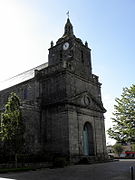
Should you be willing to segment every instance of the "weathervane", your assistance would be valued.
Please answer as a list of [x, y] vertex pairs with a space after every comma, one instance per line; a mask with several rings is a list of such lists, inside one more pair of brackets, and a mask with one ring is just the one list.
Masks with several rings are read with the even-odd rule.
[[66, 14], [68, 17], [69, 19], [69, 10]]

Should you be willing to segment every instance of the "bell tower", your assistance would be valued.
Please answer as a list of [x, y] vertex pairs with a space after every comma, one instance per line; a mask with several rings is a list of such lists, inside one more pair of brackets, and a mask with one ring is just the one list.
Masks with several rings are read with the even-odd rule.
[[80, 39], [75, 36], [73, 31], [73, 27], [71, 23], [69, 18], [68, 18], [64, 28], [64, 33], [62, 37], [58, 39], [55, 46], [51, 41], [51, 47], [49, 50], [49, 66], [64, 62], [73, 69], [75, 73], [87, 78], [87, 77], [92, 75], [91, 60], [91, 49], [88, 48], [88, 44], [86, 41], [84, 45], [81, 39]]
[[96, 75], [92, 74], [91, 55], [91, 50], [88, 46], [87, 42], [83, 43], [81, 40], [74, 35], [73, 27], [71, 23], [69, 18], [68, 18], [64, 28], [64, 32], [62, 37], [58, 39], [55, 45], [52, 41], [49, 50], [48, 67], [40, 71], [38, 71], [37, 76], [40, 86], [40, 98], [42, 102], [42, 133], [44, 138], [43, 141], [43, 146], [47, 152], [54, 154], [56, 153], [65, 155], [70, 157], [70, 158], [74, 157], [89, 156], [103, 158], [106, 156], [105, 134], [104, 125], [104, 117], [103, 115], [106, 111], [103, 106], [101, 98], [101, 93], [100, 91], [101, 85]]

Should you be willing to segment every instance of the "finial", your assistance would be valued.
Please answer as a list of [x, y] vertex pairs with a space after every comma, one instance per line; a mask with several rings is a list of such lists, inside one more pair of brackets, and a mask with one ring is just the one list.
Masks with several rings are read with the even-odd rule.
[[88, 47], [88, 44], [86, 40], [85, 42], [85, 46]]
[[69, 20], [69, 10], [66, 14]]
[[52, 40], [51, 42], [51, 46], [52, 48], [54, 44]]

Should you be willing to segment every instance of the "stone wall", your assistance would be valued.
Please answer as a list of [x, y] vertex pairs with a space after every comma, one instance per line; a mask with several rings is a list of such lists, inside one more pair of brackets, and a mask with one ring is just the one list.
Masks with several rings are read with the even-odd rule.
[[0, 105], [1, 113], [4, 109], [4, 107], [7, 102], [8, 98], [9, 97], [11, 92], [15, 92], [20, 99], [22, 112], [22, 120], [24, 124], [25, 132], [24, 136], [25, 138], [25, 142], [24, 146], [25, 152], [30, 153], [37, 153], [39, 152], [41, 147], [40, 146], [41, 137], [40, 132], [40, 108], [37, 99], [39, 95], [39, 85], [37, 81], [36, 82], [35, 78], [32, 79], [16, 85], [7, 89], [0, 91]]
[[43, 120], [44, 122], [44, 124], [42, 129], [42, 133], [43, 137], [42, 136], [43, 144], [44, 148], [46, 152], [49, 152], [55, 154], [69, 154], [69, 146], [68, 129], [68, 122], [67, 111], [65, 106], [55, 105], [57, 106], [47, 107], [43, 110], [42, 122]]
[[91, 110], [86, 109], [73, 106], [69, 106], [68, 114], [69, 122], [69, 134], [70, 154], [73, 155], [80, 155], [80, 156], [84, 155], [83, 148], [83, 129], [86, 122], [88, 122], [92, 125], [93, 133], [94, 151], [95, 156], [104, 156], [106, 155], [105, 136], [105, 135], [102, 123], [103, 123], [103, 118], [99, 117], [101, 116], [100, 112], [98, 117], [96, 110], [95, 112]]

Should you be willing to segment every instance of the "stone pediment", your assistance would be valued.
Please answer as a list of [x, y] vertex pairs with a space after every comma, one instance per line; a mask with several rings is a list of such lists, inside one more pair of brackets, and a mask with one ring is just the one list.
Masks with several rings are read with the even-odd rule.
[[85, 108], [101, 112], [105, 113], [106, 111], [106, 110], [103, 106], [102, 102], [98, 100], [93, 96], [89, 93], [85, 91], [86, 92], [83, 92], [79, 94], [78, 94], [75, 96], [69, 99], [68, 102], [75, 105]]

